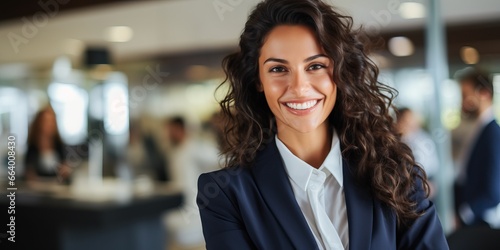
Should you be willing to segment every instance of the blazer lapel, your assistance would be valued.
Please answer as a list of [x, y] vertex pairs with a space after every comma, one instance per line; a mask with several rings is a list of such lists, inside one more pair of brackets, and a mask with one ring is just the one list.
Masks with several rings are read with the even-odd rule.
[[349, 237], [349, 249], [370, 249], [372, 237], [373, 219], [373, 199], [370, 190], [366, 187], [357, 184], [348, 164], [347, 161], [343, 160], [343, 167], [344, 189], [348, 217]]
[[274, 138], [263, 151], [258, 154], [253, 169], [255, 179], [261, 194], [267, 205], [281, 226], [296, 249], [318, 249], [313, 235], [297, 203], [294, 195], [280, 155], [275, 142]]

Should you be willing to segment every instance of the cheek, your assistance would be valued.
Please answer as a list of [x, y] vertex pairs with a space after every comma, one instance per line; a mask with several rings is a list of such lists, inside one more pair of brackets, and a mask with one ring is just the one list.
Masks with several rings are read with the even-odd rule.
[[322, 91], [324, 95], [325, 95], [327, 99], [327, 103], [326, 104], [328, 108], [329, 111], [327, 112], [331, 112], [334, 109], [337, 97], [337, 85], [330, 79], [327, 80], [326, 79], [322, 85]]
[[328, 97], [330, 97], [330, 99], [335, 100], [336, 98], [337, 90], [337, 86], [330, 77], [326, 76], [327, 77], [323, 77], [320, 81], [318, 81], [320, 84], [320, 91]]
[[275, 99], [279, 98], [286, 90], [287, 85], [287, 81], [283, 76], [282, 78], [278, 77], [271, 77], [267, 78], [263, 77], [265, 78], [261, 78], [262, 86], [262, 90], [263, 90], [265, 94], [267, 99], [271, 98], [271, 97]]
[[262, 90], [264, 93], [265, 98], [268, 106], [274, 114], [276, 111], [276, 106], [278, 105], [278, 101], [280, 96], [279, 91], [276, 85], [269, 82], [264, 81], [260, 84], [262, 84]]
[[478, 98], [472, 95], [468, 95], [470, 96], [466, 96], [463, 100], [463, 105], [466, 109], [470, 110], [475, 109], [478, 104]]
[[333, 79], [330, 75], [325, 72], [325, 73], [314, 75], [310, 78], [311, 81], [321, 87], [321, 89], [327, 90], [328, 88], [331, 91], [336, 88], [336, 84], [334, 83]]

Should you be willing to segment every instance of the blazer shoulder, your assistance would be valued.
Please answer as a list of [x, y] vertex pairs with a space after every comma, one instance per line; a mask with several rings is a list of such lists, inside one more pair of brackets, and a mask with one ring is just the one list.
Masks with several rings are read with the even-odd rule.
[[500, 136], [500, 127], [499, 122], [498, 124], [496, 120], [492, 120], [485, 128], [485, 132], [489, 134], [493, 134], [495, 136]]
[[487, 147], [496, 146], [500, 145], [500, 127], [498, 123], [494, 120], [493, 120], [483, 128], [480, 134], [476, 143], [477, 147]]
[[241, 186], [241, 184], [246, 183], [252, 181], [252, 175], [250, 167], [235, 166], [237, 167], [230, 167], [210, 172], [205, 173], [200, 175], [198, 181], [198, 186], [201, 191], [201, 185], [209, 186], [215, 184], [221, 189], [230, 189], [236, 187]]

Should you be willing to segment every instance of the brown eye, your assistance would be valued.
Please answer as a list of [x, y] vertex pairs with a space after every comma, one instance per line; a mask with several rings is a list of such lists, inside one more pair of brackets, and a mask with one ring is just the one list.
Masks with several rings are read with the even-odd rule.
[[286, 69], [284, 67], [280, 66], [278, 66], [271, 68], [269, 71], [269, 72], [274, 73], [279, 73], [286, 72]]
[[326, 68], [326, 66], [321, 64], [315, 64], [311, 65], [308, 69], [309, 70], [317, 70], [321, 69]]

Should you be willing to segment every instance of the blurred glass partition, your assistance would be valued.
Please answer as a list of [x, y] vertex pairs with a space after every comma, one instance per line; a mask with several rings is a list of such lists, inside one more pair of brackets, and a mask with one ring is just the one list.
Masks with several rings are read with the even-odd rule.
[[104, 112], [103, 121], [105, 140], [105, 161], [113, 166], [115, 173], [115, 175], [125, 181], [130, 180], [131, 176], [130, 170], [125, 162], [126, 157], [125, 156], [127, 147], [129, 140], [129, 111], [127, 77], [122, 72], [111, 72], [103, 84], [103, 108]]
[[7, 159], [8, 155], [7, 148], [7, 138], [11, 135], [15, 137], [16, 166], [15, 171], [16, 175], [18, 176], [22, 175], [23, 171], [22, 157], [24, 152], [26, 149], [26, 143], [28, 135], [28, 103], [26, 94], [20, 89], [13, 87], [0, 87], [0, 132], [1, 130], [0, 138], [3, 143], [5, 143], [0, 149], [0, 174], [1, 180], [7, 180], [7, 178], [3, 178], [7, 173]]
[[[88, 130], [86, 138], [86, 143], [88, 146], [88, 163], [76, 173], [75, 178], [74, 193], [82, 197], [82, 198], [104, 194], [103, 189], [113, 178], [118, 177], [116, 184], [111, 186], [121, 187], [126, 186], [125, 188], [119, 188], [123, 192], [123, 196], [126, 200], [130, 195], [127, 186], [132, 178], [132, 174], [127, 164], [125, 155], [129, 141], [129, 101], [127, 77], [122, 72], [107, 72], [102, 79], [90, 79], [88, 82], [88, 101], [86, 107], [89, 111], [85, 114], [88, 121]], [[105, 181], [106, 176], [111, 178]], [[89, 184], [92, 188], [88, 188]]]
[[75, 145], [83, 143], [87, 136], [87, 117], [88, 95], [85, 90], [75, 85], [71, 84], [55, 82], [49, 85], [48, 92], [50, 102], [57, 115], [58, 125], [59, 131], [64, 142], [68, 145]]

